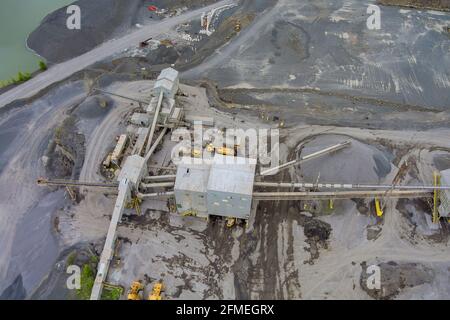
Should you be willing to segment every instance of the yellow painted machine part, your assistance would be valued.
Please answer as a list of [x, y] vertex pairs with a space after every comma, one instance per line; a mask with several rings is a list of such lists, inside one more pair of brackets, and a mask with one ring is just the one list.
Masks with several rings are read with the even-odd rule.
[[221, 147], [217, 149], [217, 153], [224, 155], [234, 156], [235, 154], [235, 153], [234, 149], [223, 147]]
[[230, 228], [234, 226], [236, 221], [236, 219], [234, 218], [229, 218], [225, 219], [227, 220], [227, 227]]
[[141, 298], [139, 294], [142, 289], [143, 291], [144, 286], [140, 282], [136, 281], [134, 282], [133, 282], [128, 293], [127, 299], [130, 300], [141, 300]]
[[191, 216], [197, 216], [197, 211], [193, 210], [188, 210], [183, 212], [180, 214], [184, 217]]
[[153, 288], [151, 295], [149, 296], [148, 300], [162, 300], [161, 293], [163, 289], [163, 284], [161, 283], [156, 283]]
[[333, 199], [330, 199], [329, 202], [329, 207], [330, 209], [334, 209], [334, 203]]
[[375, 201], [376, 213], [378, 217], [382, 217], [383, 215], [383, 210], [381, 208], [380, 202], [378, 198], [376, 198]]
[[192, 150], [192, 156], [195, 158], [200, 158], [202, 155], [202, 151], [197, 149], [193, 149], [195, 150]]
[[131, 209], [135, 209], [137, 214], [137, 215], [141, 215], [141, 212], [140, 205], [142, 201], [142, 200], [136, 197], [134, 197], [126, 204], [126, 208]]
[[[438, 223], [440, 218], [439, 216], [438, 207], [437, 209], [439, 198], [439, 191], [438, 189], [434, 189], [433, 202], [433, 223]], [[434, 185], [435, 187], [440, 186], [440, 177], [439, 173], [435, 172], [433, 173], [434, 179]]]

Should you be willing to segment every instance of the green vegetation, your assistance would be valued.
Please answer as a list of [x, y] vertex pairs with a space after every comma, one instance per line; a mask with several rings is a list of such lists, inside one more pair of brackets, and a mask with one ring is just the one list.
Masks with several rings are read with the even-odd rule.
[[100, 107], [105, 108], [107, 107], [107, 101], [103, 99], [102, 98], [99, 102]]
[[67, 265], [72, 265], [74, 264], [77, 257], [77, 253], [78, 252], [74, 251], [70, 253], [67, 259]]
[[111, 286], [105, 285], [102, 292], [102, 295], [101, 299], [104, 300], [119, 300], [122, 295], [123, 291], [123, 288], [114, 286]]
[[23, 73], [19, 71], [16, 77], [14, 77], [9, 80], [0, 81], [0, 88], [13, 84], [19, 84], [27, 81], [32, 78], [32, 76], [31, 74], [27, 72]]
[[[19, 84], [27, 81], [31, 79], [32, 77], [31, 73], [27, 72], [22, 73], [24, 72], [19, 71], [16, 77], [10, 78], [12, 79], [0, 81], [0, 88], [1, 88], [14, 84]], [[48, 69], [48, 68], [47, 64], [43, 61], [42, 60], [38, 62], [40, 71], [44, 71]]]
[[45, 62], [41, 60], [40, 62], [39, 60], [39, 69], [42, 71], [48, 70], [46, 69], [48, 68]]
[[[82, 266], [80, 284], [81, 285], [80, 289], [76, 290], [76, 295], [78, 299], [83, 300], [89, 300], [94, 283], [96, 274], [95, 269], [96, 268], [92, 266], [97, 264], [99, 259], [96, 255], [91, 255], [88, 262]], [[122, 295], [123, 291], [123, 287], [105, 284], [102, 293], [101, 300], [119, 300]], [[77, 252], [75, 251], [69, 255], [67, 259], [67, 263], [70, 264], [74, 262], [77, 256]]]
[[95, 255], [91, 255], [90, 260], [91, 263], [96, 264], [99, 262], [99, 258]]
[[17, 81], [19, 82], [23, 82], [28, 81], [32, 77], [30, 73], [23, 73], [19, 71], [17, 77]]
[[93, 269], [92, 268], [89, 264], [85, 264], [82, 268], [80, 283], [81, 284], [81, 288], [77, 290], [77, 297], [80, 299], [84, 300], [88, 300], [90, 297], [95, 278], [95, 274]]

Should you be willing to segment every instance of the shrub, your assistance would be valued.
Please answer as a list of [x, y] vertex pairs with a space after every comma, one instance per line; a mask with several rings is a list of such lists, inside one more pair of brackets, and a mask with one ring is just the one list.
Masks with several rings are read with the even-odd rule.
[[94, 271], [89, 264], [85, 264], [82, 269], [80, 282], [81, 288], [77, 291], [77, 295], [79, 299], [86, 300], [90, 299], [90, 297], [93, 285], [95, 280], [95, 276]]
[[41, 60], [40, 62], [39, 60], [39, 67], [41, 71], [43, 71], [47, 70], [48, 67], [47, 66], [45, 62]]

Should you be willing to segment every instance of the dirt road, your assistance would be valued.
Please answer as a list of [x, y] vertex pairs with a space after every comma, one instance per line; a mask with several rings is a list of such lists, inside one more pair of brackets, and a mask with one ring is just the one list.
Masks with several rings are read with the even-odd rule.
[[154, 23], [147, 25], [120, 38], [109, 41], [82, 55], [70, 60], [52, 67], [25, 83], [8, 91], [0, 96], [0, 108], [16, 100], [30, 97], [51, 84], [63, 80], [74, 73], [83, 69], [114, 54], [136, 45], [141, 41], [161, 34], [181, 23], [188, 21], [198, 16], [205, 11], [228, 4], [234, 3], [234, 0], [223, 0], [212, 5], [185, 13], [181, 15], [166, 19], [161, 22]]

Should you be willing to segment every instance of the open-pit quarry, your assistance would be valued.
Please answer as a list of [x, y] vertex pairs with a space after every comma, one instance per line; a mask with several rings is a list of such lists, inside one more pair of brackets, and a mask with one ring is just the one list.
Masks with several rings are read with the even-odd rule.
[[[101, 20], [101, 27], [76, 55], [57, 44], [61, 35], [49, 38], [45, 49], [39, 42], [63, 22], [64, 10], [52, 13], [30, 37], [29, 46], [51, 62], [48, 69], [22, 85], [0, 89], [0, 295], [1, 299], [93, 299], [132, 300], [223, 299], [450, 299], [450, 91], [450, 3], [430, 7], [415, 0], [411, 7], [401, 1], [310, 0], [152, 1], [130, 1], [126, 15], [111, 12], [111, 22]], [[381, 9], [381, 29], [368, 30], [368, 4]], [[81, 269], [81, 288], [73, 289], [67, 286], [68, 268], [75, 265]], [[76, 2], [87, 10], [100, 10], [86, 1]], [[84, 37], [83, 28], [73, 39], [72, 47]], [[113, 23], [115, 31], [104, 31]]]

